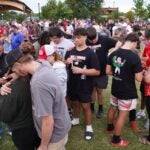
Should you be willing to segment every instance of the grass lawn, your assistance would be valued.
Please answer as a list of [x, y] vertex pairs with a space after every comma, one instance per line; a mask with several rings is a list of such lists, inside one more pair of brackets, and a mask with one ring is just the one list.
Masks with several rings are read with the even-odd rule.
[[[109, 106], [110, 87], [110, 83], [108, 87], [108, 88], [105, 92], [104, 96], [105, 102], [105, 114], [104, 118], [100, 119], [96, 119], [95, 114], [93, 114], [93, 123], [94, 133], [94, 137], [92, 141], [88, 142], [83, 139], [85, 129], [85, 125], [83, 115], [81, 115], [80, 121], [80, 125], [77, 126], [72, 128], [69, 135], [69, 139], [66, 150], [119, 150], [123, 148], [119, 148], [113, 147], [109, 144], [110, 138], [110, 136], [105, 134], [104, 133], [107, 123], [106, 116], [107, 110]], [[143, 126], [145, 122], [145, 121], [142, 120], [138, 121], [140, 126], [142, 130], [140, 133], [133, 133], [129, 125], [128, 120], [127, 120], [124, 128], [122, 137], [125, 139], [128, 139], [131, 143], [127, 149], [130, 150], [150, 150], [150, 146], [146, 146], [139, 143], [138, 141], [138, 137], [144, 133], [148, 132], [144, 130]], [[7, 136], [9, 135], [4, 134], [4, 136], [2, 140], [0, 142], [0, 150], [16, 150], [11, 141], [11, 137]]]

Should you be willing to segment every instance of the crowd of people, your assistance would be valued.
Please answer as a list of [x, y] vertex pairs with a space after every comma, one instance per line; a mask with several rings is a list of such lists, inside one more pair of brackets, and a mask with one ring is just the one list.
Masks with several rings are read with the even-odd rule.
[[[107, 122], [105, 134], [113, 134], [110, 145], [120, 147], [128, 147], [129, 141], [121, 138], [122, 131], [127, 117], [129, 117], [129, 122], [132, 130], [135, 132], [141, 131], [136, 120], [137, 119], [146, 118], [145, 107], [146, 107], [148, 117], [145, 126], [148, 130], [148, 134], [140, 137], [139, 142], [150, 146], [150, 83], [147, 79], [150, 72], [150, 23], [146, 24], [144, 30], [141, 31], [141, 24], [136, 22], [132, 23], [127, 19], [122, 19], [118, 21], [109, 20], [104, 24], [99, 24], [94, 20], [88, 19], [60, 20], [56, 21], [51, 21], [47, 20], [43, 21], [25, 21], [20, 24], [15, 21], [5, 23], [0, 25], [0, 119], [0, 140], [3, 134], [2, 126], [2, 122], [7, 125], [7, 133], [12, 136], [13, 141], [18, 150], [64, 150], [68, 140], [68, 136], [71, 126], [77, 126], [80, 122], [80, 111], [83, 110], [85, 121], [84, 139], [88, 141], [92, 140], [94, 135], [94, 130], [92, 124], [92, 114], [96, 111], [96, 119], [103, 118], [107, 111]], [[104, 110], [105, 101], [104, 98], [104, 90], [107, 88], [109, 76], [112, 76], [111, 89], [110, 106], [108, 110]], [[141, 84], [140, 88], [141, 94], [141, 108], [136, 114], [136, 107], [138, 99], [138, 91], [136, 88], [136, 80]], [[95, 104], [98, 100], [98, 109], [96, 110]]]

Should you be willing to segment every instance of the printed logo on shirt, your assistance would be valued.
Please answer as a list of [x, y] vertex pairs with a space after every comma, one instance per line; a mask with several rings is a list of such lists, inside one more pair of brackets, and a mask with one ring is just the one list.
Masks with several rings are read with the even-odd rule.
[[113, 65], [115, 68], [115, 74], [119, 74], [120, 76], [120, 71], [121, 67], [123, 67], [126, 61], [127, 60], [123, 60], [123, 62], [121, 57], [114, 56], [112, 60], [113, 61]]
[[63, 47], [54, 47], [57, 52], [58, 52], [62, 59], [64, 59], [66, 52], [65, 48]]
[[101, 49], [101, 44], [99, 44], [97, 45], [89, 46], [89, 48], [91, 48], [94, 52], [95, 53], [100, 47]]
[[80, 62], [82, 62], [86, 60], [86, 57], [85, 56], [81, 56], [71, 55], [71, 57], [73, 60], [73, 65], [77, 65], [78, 66]]

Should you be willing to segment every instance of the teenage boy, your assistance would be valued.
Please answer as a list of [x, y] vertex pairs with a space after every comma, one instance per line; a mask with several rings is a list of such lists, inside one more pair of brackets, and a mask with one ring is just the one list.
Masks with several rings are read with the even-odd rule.
[[75, 37], [75, 48], [67, 53], [66, 56], [66, 61], [69, 65], [68, 66], [69, 73], [68, 90], [68, 94], [70, 98], [74, 103], [73, 104], [73, 116], [72, 125], [76, 125], [79, 124], [80, 106], [82, 107], [85, 115], [86, 127], [85, 136], [85, 140], [91, 140], [93, 136], [93, 131], [91, 119], [91, 111], [90, 107], [92, 90], [93, 90], [93, 76], [96, 76], [100, 74], [98, 62], [97, 58], [95, 54], [91, 49], [87, 47], [86, 43], [87, 35], [86, 29], [82, 28], [77, 28], [74, 33]]
[[118, 41], [118, 42], [106, 36], [99, 35], [96, 31], [96, 29], [92, 27], [88, 27], [90, 28], [87, 28], [87, 40], [86, 42], [89, 47], [95, 52], [98, 58], [98, 61], [101, 69], [101, 73], [100, 76], [96, 77], [95, 76], [94, 82], [94, 86], [92, 96], [91, 110], [94, 111], [94, 105], [96, 98], [98, 101], [99, 107], [96, 116], [97, 118], [101, 118], [103, 115], [103, 90], [107, 88], [108, 80], [108, 76], [107, 76], [105, 71], [107, 62], [107, 56], [109, 52], [109, 50], [115, 47], [115, 49], [118, 49], [121, 45], [122, 43]]
[[74, 44], [71, 40], [64, 38], [64, 34], [62, 30], [61, 29], [57, 27], [52, 27], [54, 28], [50, 28], [49, 33], [50, 38], [51, 42], [50, 45], [52, 45], [55, 49], [62, 57], [64, 60], [66, 52], [74, 48]]
[[[107, 63], [106, 73], [113, 76], [112, 82], [111, 91], [112, 96], [110, 101], [111, 105], [108, 112], [108, 126], [106, 131], [110, 133], [114, 130], [114, 134], [112, 138], [111, 143], [113, 146], [124, 147], [128, 146], [129, 142], [126, 140], [121, 139], [120, 135], [129, 111], [136, 108], [137, 98], [138, 97], [136, 88], [135, 83], [135, 79], [140, 82], [141, 82], [142, 78], [142, 68], [140, 59], [137, 54], [136, 54], [132, 51], [136, 48], [138, 41], [139, 43], [139, 38], [136, 33], [131, 33], [125, 38], [125, 42], [123, 46], [119, 49], [111, 54], [108, 59], [108, 65]], [[114, 122], [113, 118], [115, 117], [116, 113], [119, 109], [119, 113], [116, 120], [115, 124], [113, 124]]]

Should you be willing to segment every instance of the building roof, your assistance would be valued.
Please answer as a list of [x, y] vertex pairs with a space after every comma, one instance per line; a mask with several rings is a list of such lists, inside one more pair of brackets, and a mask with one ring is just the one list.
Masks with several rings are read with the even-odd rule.
[[25, 3], [20, 1], [21, 0], [0, 0], [0, 13], [1, 11], [16, 10], [20, 11], [30, 14], [32, 11]]

